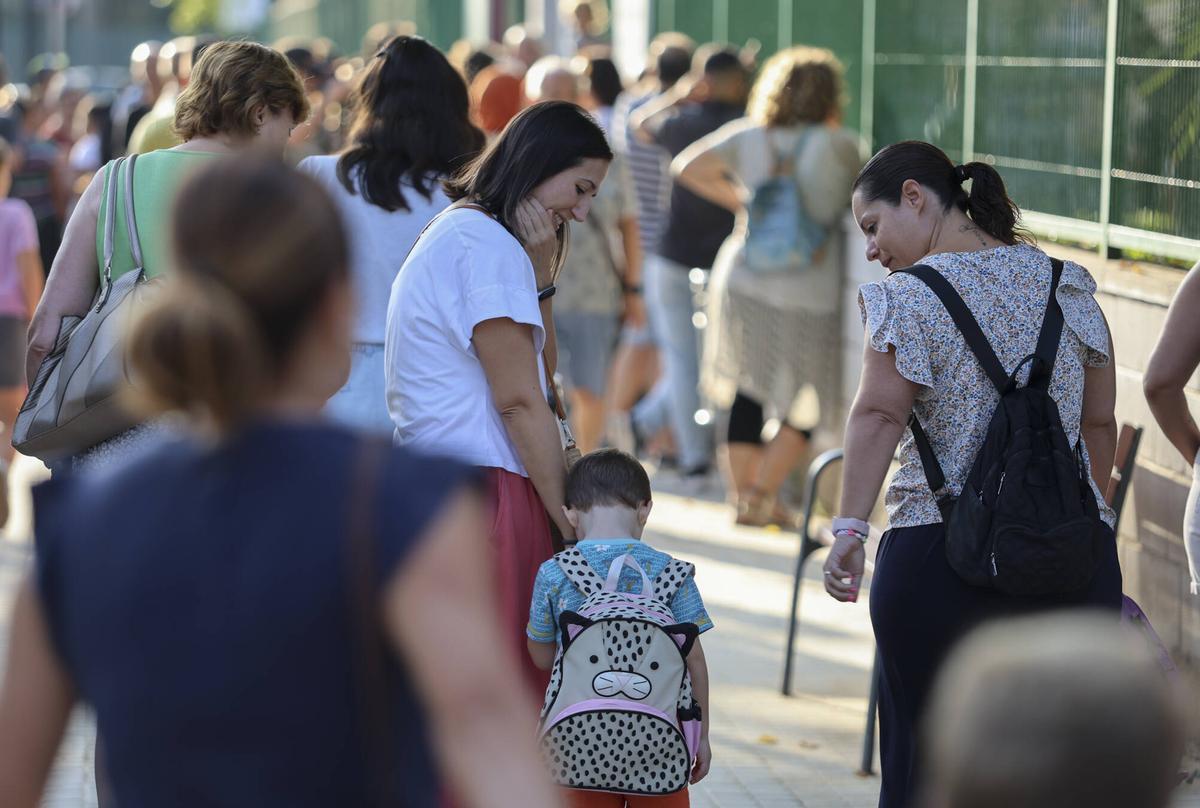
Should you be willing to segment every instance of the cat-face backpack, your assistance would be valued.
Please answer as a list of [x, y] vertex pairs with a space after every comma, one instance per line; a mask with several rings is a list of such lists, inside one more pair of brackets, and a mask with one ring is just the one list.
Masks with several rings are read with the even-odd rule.
[[[554, 556], [561, 569], [586, 598], [578, 612], [565, 611], [560, 618], [561, 640], [545, 702], [539, 732], [554, 780], [565, 787], [639, 795], [661, 795], [677, 792], [687, 787], [700, 733], [700, 708], [694, 699], [685, 660], [699, 633], [695, 623], [677, 623], [668, 604], [694, 570], [693, 565], [673, 559], [653, 582], [630, 554], [613, 561], [606, 581], [593, 570], [576, 547]], [[640, 593], [617, 592], [617, 584], [625, 565], [637, 570], [643, 580]]]

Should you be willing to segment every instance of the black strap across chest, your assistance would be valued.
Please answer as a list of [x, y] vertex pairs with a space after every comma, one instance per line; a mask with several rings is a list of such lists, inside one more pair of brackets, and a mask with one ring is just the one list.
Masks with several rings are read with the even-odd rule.
[[[1059, 259], [1051, 258], [1052, 278], [1042, 325], [1034, 354], [1023, 359], [1011, 373], [1006, 370], [968, 307], [951, 283], [935, 269], [926, 265], [917, 265], [896, 271], [916, 276], [937, 295], [987, 376], [1001, 396], [1015, 388], [1017, 375], [1024, 363], [1033, 361], [1027, 386], [1044, 391], [1048, 390], [1062, 334], [1063, 316], [1056, 294], [1064, 267]], [[945, 475], [926, 434], [914, 412], [910, 418], [909, 425], [931, 489], [937, 499], [945, 498], [940, 493], [946, 484]]]

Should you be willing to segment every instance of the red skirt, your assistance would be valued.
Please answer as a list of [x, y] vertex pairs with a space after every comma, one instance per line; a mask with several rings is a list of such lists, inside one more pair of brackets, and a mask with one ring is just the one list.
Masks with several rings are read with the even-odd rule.
[[542, 703], [549, 680], [549, 672], [540, 670], [534, 666], [528, 652], [525, 632], [528, 622], [535, 578], [539, 567], [554, 554], [549, 519], [541, 500], [529, 479], [499, 468], [485, 468], [485, 474], [488, 506], [491, 519], [490, 536], [495, 559], [494, 566], [501, 623], [519, 659], [522, 677], [538, 705]]

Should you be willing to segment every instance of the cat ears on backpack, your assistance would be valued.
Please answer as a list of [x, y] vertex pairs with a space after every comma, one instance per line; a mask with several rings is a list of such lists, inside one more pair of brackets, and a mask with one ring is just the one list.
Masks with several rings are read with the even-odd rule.
[[[578, 635], [597, 622], [571, 611], [564, 611], [559, 617], [559, 626], [561, 634], [563, 653], [567, 650]], [[681, 655], [686, 659], [699, 635], [699, 628], [693, 623], [667, 625], [661, 627], [675, 642], [680, 649]]]

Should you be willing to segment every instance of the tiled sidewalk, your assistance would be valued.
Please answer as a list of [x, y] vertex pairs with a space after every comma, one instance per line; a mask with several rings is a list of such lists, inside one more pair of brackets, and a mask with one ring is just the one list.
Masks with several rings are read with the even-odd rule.
[[714, 761], [711, 776], [693, 789], [693, 805], [703, 808], [741, 808], [785, 806], [868, 808], [876, 804], [879, 778], [858, 776], [873, 645], [865, 602], [847, 606], [830, 600], [821, 588], [819, 559], [811, 561], [801, 595], [801, 628], [798, 639], [792, 698], [780, 696], [787, 614], [798, 538], [792, 534], [734, 527], [729, 510], [716, 504], [658, 494], [646, 540], [697, 565], [697, 581], [717, 627], [703, 639], [711, 671]]

